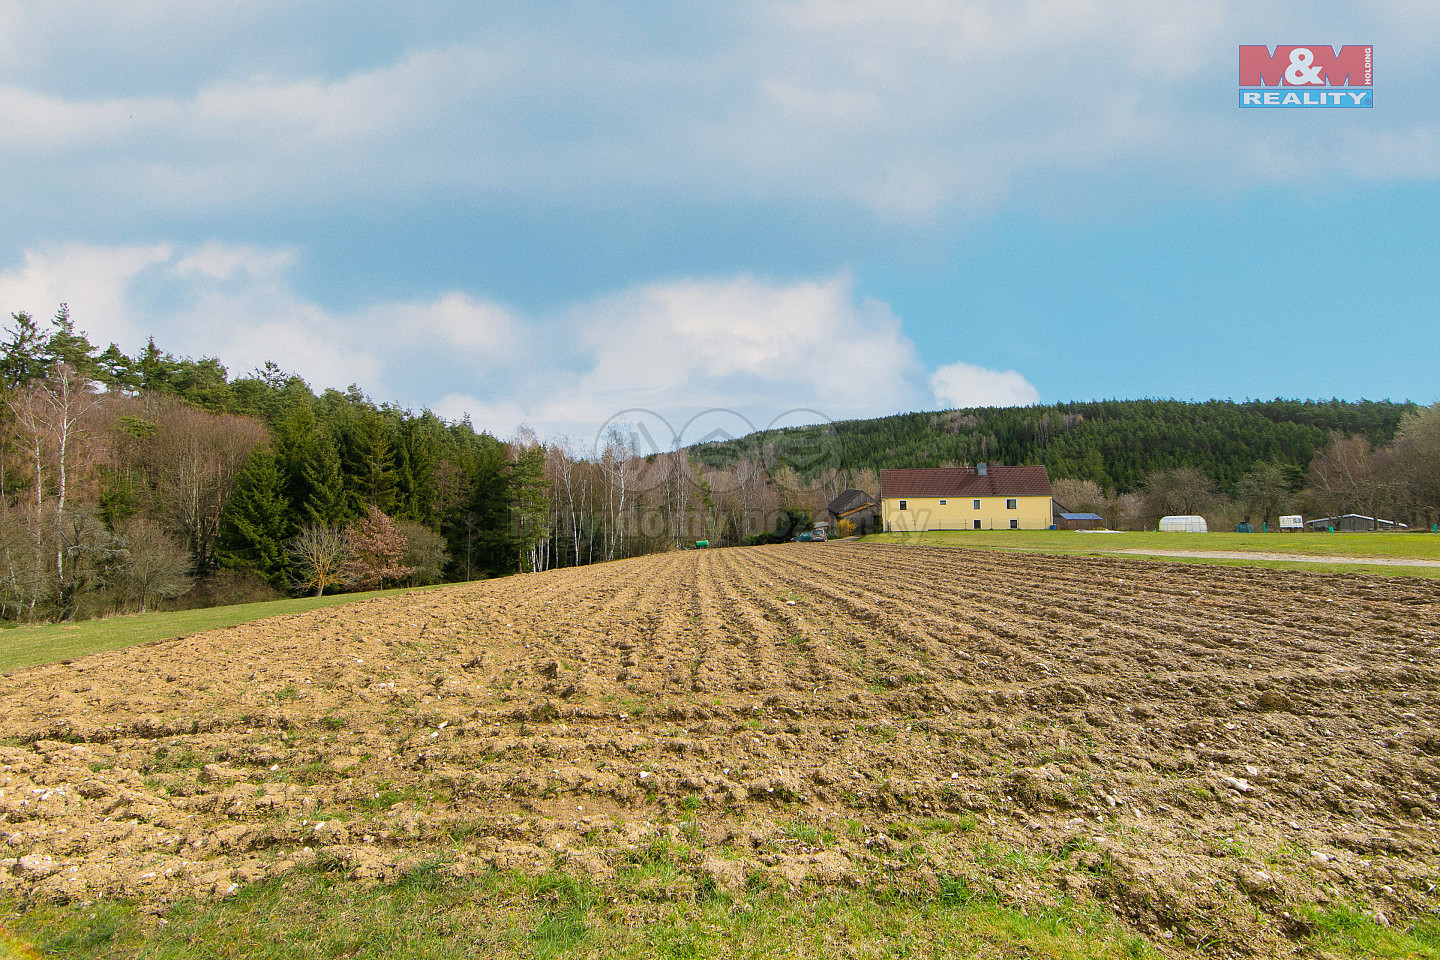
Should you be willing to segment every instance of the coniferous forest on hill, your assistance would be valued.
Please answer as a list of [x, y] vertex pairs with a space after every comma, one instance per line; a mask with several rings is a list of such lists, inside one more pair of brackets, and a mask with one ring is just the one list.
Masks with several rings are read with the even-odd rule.
[[[874, 419], [846, 421], [814, 427], [788, 428], [770, 439], [796, 445], [815, 444], [834, 446], [848, 466], [873, 469], [962, 465], [984, 462], [1045, 465], [1051, 477], [1089, 480], [1104, 488], [1125, 492], [1139, 490], [1151, 474], [1182, 467], [1196, 468], [1221, 490], [1229, 490], [1260, 461], [1283, 465], [1299, 486], [1315, 455], [1336, 434], [1361, 437], [1376, 447], [1391, 443], [1404, 417], [1419, 410], [1411, 403], [1282, 400], [1237, 402], [1214, 400], [1199, 402], [1148, 399], [1080, 402], [1033, 406], [906, 413]], [[709, 445], [695, 454], [706, 462], [720, 466], [748, 453], [752, 444], [745, 441]]]
[[920, 413], [789, 429], [644, 456], [632, 432], [612, 428], [597, 447], [527, 433], [501, 440], [477, 425], [375, 402], [356, 387], [315, 393], [305, 381], [272, 365], [233, 378], [217, 358], [176, 358], [151, 341], [132, 358], [113, 344], [102, 351], [74, 326], [64, 306], [47, 325], [15, 313], [0, 354], [0, 621], [41, 621], [258, 599], [277, 595], [473, 579], [673, 549], [704, 539], [718, 546], [783, 538], [824, 516], [824, 505], [847, 487], [878, 494], [878, 470], [891, 467], [1038, 463], [1047, 466], [1062, 506], [1100, 513], [1111, 527], [1142, 529], [1169, 513], [1202, 513], [1221, 528], [1244, 517], [1272, 521], [1280, 512], [1359, 513], [1429, 526], [1440, 507], [1440, 408], [1390, 402], [1122, 400]]

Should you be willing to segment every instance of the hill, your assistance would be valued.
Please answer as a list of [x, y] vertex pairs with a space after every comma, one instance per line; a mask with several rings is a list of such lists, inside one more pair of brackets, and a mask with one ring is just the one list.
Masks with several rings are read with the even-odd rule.
[[1391, 442], [1403, 416], [1419, 409], [1414, 404], [1383, 401], [1276, 401], [1107, 400], [1009, 408], [981, 408], [905, 414], [795, 428], [694, 448], [695, 459], [714, 466], [728, 465], [763, 444], [827, 449], [829, 455], [801, 466], [802, 476], [832, 464], [849, 471], [975, 463], [1045, 464], [1051, 476], [1095, 481], [1103, 489], [1127, 492], [1138, 488], [1148, 473], [1186, 466], [1202, 470], [1221, 490], [1232, 490], [1237, 481], [1262, 460], [1288, 466], [1297, 483], [1332, 432], [1362, 436], [1377, 446]]

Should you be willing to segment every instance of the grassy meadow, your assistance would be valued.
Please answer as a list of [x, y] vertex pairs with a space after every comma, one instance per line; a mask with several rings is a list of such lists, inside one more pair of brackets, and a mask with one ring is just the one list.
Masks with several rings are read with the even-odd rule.
[[[1160, 532], [961, 530], [918, 533], [877, 534], [863, 538], [866, 542], [1027, 551], [1071, 555], [1104, 555], [1120, 551], [1195, 551], [1229, 553], [1279, 554], [1333, 558], [1333, 562], [1288, 561], [1262, 558], [1168, 557], [1150, 554], [1172, 562], [1200, 562], [1227, 565], [1262, 566], [1316, 572], [1338, 572], [1429, 577], [1440, 579], [1440, 566], [1363, 563], [1366, 559], [1415, 560], [1440, 564], [1440, 536], [1417, 533], [1363, 533], [1305, 534], [1213, 532], [1202, 534]], [[1126, 552], [1119, 556], [1147, 556]]]
[[236, 625], [270, 617], [300, 613], [406, 591], [399, 589], [298, 598], [185, 610], [118, 616], [67, 623], [26, 626], [6, 625], [0, 632], [0, 672], [104, 652], [146, 642], [173, 638]]

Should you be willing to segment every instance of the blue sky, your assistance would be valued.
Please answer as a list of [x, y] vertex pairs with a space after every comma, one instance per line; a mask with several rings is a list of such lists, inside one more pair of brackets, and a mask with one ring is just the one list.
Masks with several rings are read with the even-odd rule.
[[[92, 339], [135, 351], [148, 335], [173, 353], [218, 356], [238, 375], [272, 359], [320, 388], [357, 383], [376, 399], [463, 416], [504, 436], [520, 425], [583, 439], [622, 408], [654, 409], [676, 425], [704, 407], [733, 408], [759, 427], [800, 407], [836, 419], [951, 406], [1119, 397], [1440, 399], [1435, 367], [1440, 251], [1440, 5], [1428, 0], [1285, 2], [1206, 0], [739, 0], [727, 4], [422, 2], [408, 5], [257, 0], [0, 3], [0, 311], [50, 316], [62, 300]], [[1377, 106], [1371, 110], [1238, 110], [1237, 46], [1256, 43], [1374, 44]]]

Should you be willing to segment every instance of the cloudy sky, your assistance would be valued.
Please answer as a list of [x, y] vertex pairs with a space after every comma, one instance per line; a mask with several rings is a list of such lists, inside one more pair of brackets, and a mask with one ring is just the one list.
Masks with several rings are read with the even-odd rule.
[[[136, 351], [148, 336], [175, 354], [218, 357], [237, 375], [271, 359], [321, 388], [356, 383], [373, 397], [510, 433], [518, 424], [581, 436], [624, 408], [655, 409], [676, 422], [705, 407], [730, 407], [761, 426], [800, 407], [833, 419], [954, 406], [1119, 397], [1440, 399], [1436, 324], [1440, 290], [1440, 5], [1431, 0], [738, 0], [720, 4], [323, 0], [302, 4], [273, 0], [0, 0], [0, 311], [49, 317], [63, 300], [93, 340]], [[1374, 44], [1376, 107], [1371, 110], [1238, 110], [1238, 44]]]

